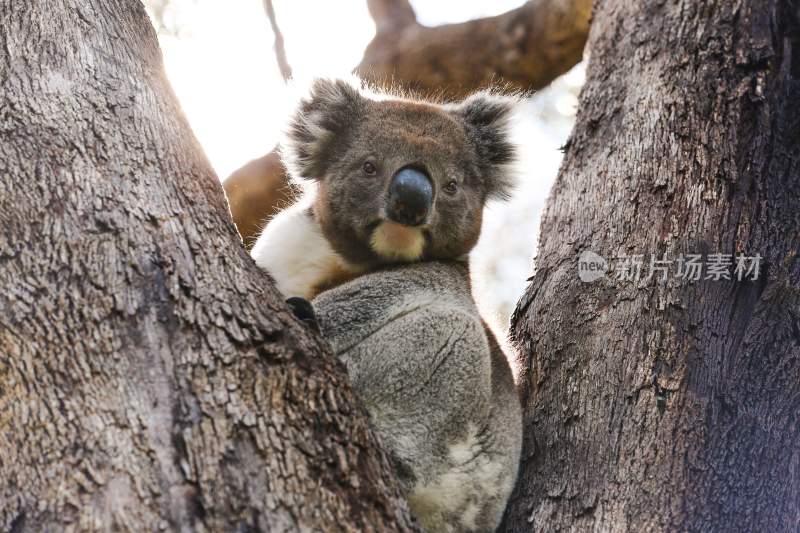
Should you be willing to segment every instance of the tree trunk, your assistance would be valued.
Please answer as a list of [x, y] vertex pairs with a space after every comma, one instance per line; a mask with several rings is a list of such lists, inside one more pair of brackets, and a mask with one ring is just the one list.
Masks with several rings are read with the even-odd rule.
[[[648, 1], [597, 2], [589, 40], [591, 58], [577, 122], [543, 219], [536, 273], [512, 320], [513, 335], [521, 348], [526, 437], [520, 479], [505, 517], [507, 531], [800, 531], [800, 204], [800, 39], [797, 2], [776, 0]], [[619, 266], [623, 256], [644, 255], [644, 272], [639, 282], [617, 280], [619, 268], [591, 284], [580, 281], [577, 257], [588, 250]], [[714, 253], [764, 256], [757, 280], [752, 272], [740, 282], [733, 267], [730, 280], [707, 279]], [[647, 279], [651, 257], [668, 260], [703, 253], [703, 279], [693, 282], [677, 277], [677, 260], [668, 271]]]
[[382, 454], [342, 370], [321, 342], [290, 315], [267, 276], [258, 270], [244, 249], [230, 219], [222, 190], [184, 119], [165, 80], [155, 36], [139, 1], [77, 0], [59, 2], [0, 0], [0, 287], [0, 531], [28, 531], [89, 529], [234, 531], [249, 530], [380, 530], [413, 528], [386, 457]]

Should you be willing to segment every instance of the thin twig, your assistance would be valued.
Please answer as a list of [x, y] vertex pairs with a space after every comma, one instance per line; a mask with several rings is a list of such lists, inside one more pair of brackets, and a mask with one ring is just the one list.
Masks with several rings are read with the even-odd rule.
[[274, 35], [274, 50], [279, 69], [284, 80], [287, 81], [292, 78], [292, 70], [288, 62], [283, 37], [277, 22], [272, 0], [263, 0], [264, 9], [269, 19], [272, 31]]

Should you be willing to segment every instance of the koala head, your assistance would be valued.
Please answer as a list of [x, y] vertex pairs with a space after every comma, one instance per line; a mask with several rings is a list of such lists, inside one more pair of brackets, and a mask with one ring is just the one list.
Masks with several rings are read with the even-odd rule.
[[509, 137], [509, 122], [519, 99], [486, 92], [477, 93], [458, 103], [444, 105], [371, 93], [344, 81], [319, 79], [313, 83], [309, 96], [302, 100], [290, 121], [282, 147], [284, 160], [292, 177], [315, 180], [317, 191], [312, 210], [325, 236], [337, 252], [352, 263], [369, 265], [426, 259], [450, 259], [464, 256], [474, 247], [480, 234], [483, 208], [489, 198], [506, 198], [511, 187], [515, 148]]

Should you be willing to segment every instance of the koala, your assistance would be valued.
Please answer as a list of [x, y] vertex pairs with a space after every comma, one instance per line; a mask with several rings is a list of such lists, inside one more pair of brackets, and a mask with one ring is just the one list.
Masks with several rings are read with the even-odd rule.
[[499, 523], [517, 475], [522, 436], [520, 404], [507, 356], [479, 313], [471, 291], [468, 256], [480, 236], [483, 208], [490, 198], [506, 198], [512, 185], [515, 150], [508, 131], [517, 99], [482, 91], [459, 103], [440, 104], [374, 92], [341, 80], [317, 80], [291, 119], [281, 150], [291, 177], [311, 182], [303, 197], [269, 221], [251, 252], [257, 264], [271, 273], [279, 290], [296, 305], [297, 297], [312, 299], [314, 322], [346, 366], [354, 389], [369, 411], [375, 430], [390, 454], [413, 513], [427, 531], [493, 531]]

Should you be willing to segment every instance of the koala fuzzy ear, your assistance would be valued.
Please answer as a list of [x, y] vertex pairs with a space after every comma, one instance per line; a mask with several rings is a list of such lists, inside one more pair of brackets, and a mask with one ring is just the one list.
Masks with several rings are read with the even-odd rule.
[[365, 100], [357, 87], [343, 80], [315, 79], [312, 83], [308, 95], [302, 99], [289, 121], [281, 143], [281, 152], [284, 163], [292, 177], [296, 179], [303, 178], [320, 179], [328, 167], [328, 157], [336, 140], [346, 135], [348, 127], [359, 117]]
[[462, 102], [454, 106], [453, 111], [467, 124], [467, 135], [476, 150], [483, 181], [489, 198], [500, 199], [508, 199], [516, 181], [516, 165], [518, 154], [518, 147], [511, 139], [511, 125], [522, 99], [518, 96], [497, 94], [490, 91], [481, 91], [468, 97]]

